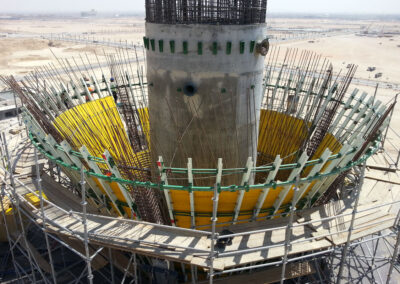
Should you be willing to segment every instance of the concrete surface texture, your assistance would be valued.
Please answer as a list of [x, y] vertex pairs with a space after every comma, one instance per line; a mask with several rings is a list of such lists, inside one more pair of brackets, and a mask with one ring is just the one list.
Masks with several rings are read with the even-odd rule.
[[[149, 86], [150, 122], [152, 126], [151, 141], [157, 156], [162, 155], [166, 163], [178, 167], [186, 166], [188, 158], [193, 158], [194, 167], [214, 167], [218, 158], [223, 158], [225, 168], [244, 166], [249, 156], [255, 159], [260, 112], [264, 58], [255, 51], [255, 44], [262, 41], [266, 35], [265, 25], [228, 26], [220, 25], [164, 25], [146, 23], [146, 37], [152, 42], [147, 51], [147, 78]], [[160, 39], [164, 48], [160, 52]], [[170, 49], [172, 40], [175, 50]]]

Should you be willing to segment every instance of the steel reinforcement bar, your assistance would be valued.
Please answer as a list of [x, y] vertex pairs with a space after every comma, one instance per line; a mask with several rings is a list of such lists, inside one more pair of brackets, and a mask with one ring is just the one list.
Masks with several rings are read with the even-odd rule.
[[[144, 182], [133, 180], [128, 180], [100, 174], [97, 174], [89, 170], [85, 170], [86, 175], [91, 176], [105, 180], [109, 182], [114, 182], [149, 188], [153, 188], [161, 190], [179, 190], [184, 191], [213, 192], [214, 189], [214, 185], [206, 186], [185, 186], [177, 185], [148, 182]], [[340, 168], [336, 168], [332, 171], [328, 173], [317, 173], [316, 175], [300, 179], [300, 183], [312, 182], [313, 181], [325, 177], [339, 174], [348, 170], [360, 164], [365, 161], [379, 150], [380, 139], [378, 138], [373, 143], [364, 155], [357, 160], [349, 163], [345, 166]], [[218, 191], [230, 191], [234, 192], [240, 190], [250, 190], [268, 188], [275, 188], [279, 186], [284, 186], [296, 184], [296, 180], [290, 180], [286, 181], [274, 181], [267, 184], [243, 185], [220, 186]], [[29, 137], [33, 145], [44, 155], [50, 160], [62, 166], [76, 171], [80, 171], [80, 169], [74, 165], [66, 163], [47, 152], [36, 139], [32, 133], [29, 133]], [[217, 174], [218, 169], [193, 169], [193, 174]], [[222, 171], [224, 174], [241, 173], [246, 172], [246, 168], [238, 168], [236, 169], [226, 169]], [[270, 166], [266, 167], [253, 167], [252, 172], [258, 172], [262, 171], [267, 172], [274, 170], [274, 166]], [[187, 173], [187, 169], [181, 168], [166, 168], [163, 170], [170, 172], [183, 173]], [[284, 170], [298, 168], [298, 163], [279, 166], [279, 170]], [[96, 162], [105, 163], [104, 159], [92, 156], [89, 158]], [[310, 161], [305, 165], [309, 166], [321, 163], [320, 159]], [[329, 160], [333, 160], [342, 157], [339, 155], [332, 155]], [[357, 149], [351, 149], [346, 155], [354, 153]], [[63, 151], [60, 147], [56, 147], [58, 151]], [[73, 154], [79, 157], [78, 153], [74, 152]]]

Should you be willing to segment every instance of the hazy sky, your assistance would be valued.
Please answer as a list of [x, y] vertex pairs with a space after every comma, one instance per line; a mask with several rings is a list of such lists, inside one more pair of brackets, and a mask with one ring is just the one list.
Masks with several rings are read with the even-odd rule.
[[[400, 0], [268, 0], [268, 11], [272, 13], [277, 12], [326, 13], [369, 13], [374, 14], [379, 13], [400, 14]], [[144, 12], [144, 0], [0, 0], [0, 12], [55, 12], [77, 12], [94, 8], [100, 12], [111, 12], [115, 11], [126, 12]]]

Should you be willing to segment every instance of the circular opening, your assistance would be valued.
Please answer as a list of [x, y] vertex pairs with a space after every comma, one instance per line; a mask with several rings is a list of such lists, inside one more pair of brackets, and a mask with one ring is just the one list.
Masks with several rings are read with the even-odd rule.
[[197, 91], [197, 89], [194, 84], [190, 83], [189, 83], [184, 86], [184, 94], [188, 96], [194, 96]]

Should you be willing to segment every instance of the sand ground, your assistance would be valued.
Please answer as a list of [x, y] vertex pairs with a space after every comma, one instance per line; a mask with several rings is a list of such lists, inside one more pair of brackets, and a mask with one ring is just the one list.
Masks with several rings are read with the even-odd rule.
[[[389, 22], [340, 20], [334, 19], [303, 19], [271, 18], [268, 23], [268, 36], [286, 34], [287, 39], [299, 34], [319, 31], [314, 38], [296, 39], [278, 42], [274, 44], [283, 47], [288, 47], [311, 50], [329, 59], [334, 66], [334, 71], [344, 70], [349, 63], [353, 63], [359, 66], [356, 77], [373, 80], [376, 73], [380, 72], [384, 75], [376, 81], [386, 81], [400, 84], [400, 69], [398, 65], [400, 61], [400, 22], [388, 21]], [[65, 57], [77, 56], [85, 52], [90, 54], [95, 52], [101, 55], [104, 47], [68, 42], [52, 41], [39, 37], [52, 35], [87, 38], [102, 41], [120, 41], [132, 44], [141, 44], [144, 33], [144, 17], [132, 17], [130, 18], [94, 18], [90, 19], [76, 18], [54, 19], [55, 18], [43, 19], [38, 18], [15, 20], [0, 19], [0, 74], [8, 74], [23, 75], [30, 71], [34, 68], [55, 61], [52, 51], [56, 56]], [[321, 31], [328, 36], [331, 32], [344, 31], [350, 31], [350, 34], [342, 34], [329, 37], [321, 37]], [[377, 37], [385, 32], [399, 33], [390, 37]], [[362, 31], [372, 33], [370, 36], [357, 36]], [[368, 67], [377, 67], [375, 72], [366, 72]]]

